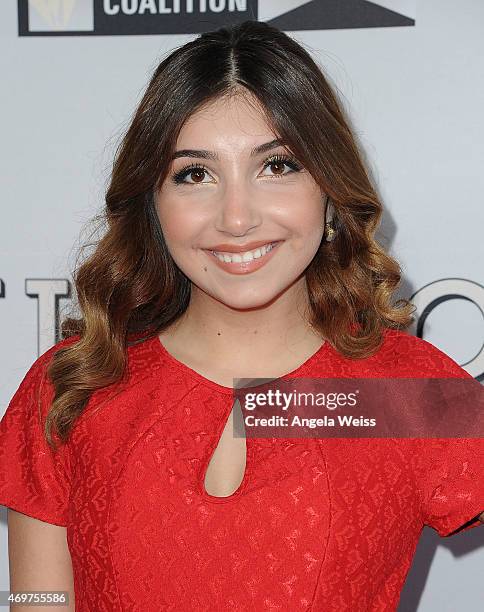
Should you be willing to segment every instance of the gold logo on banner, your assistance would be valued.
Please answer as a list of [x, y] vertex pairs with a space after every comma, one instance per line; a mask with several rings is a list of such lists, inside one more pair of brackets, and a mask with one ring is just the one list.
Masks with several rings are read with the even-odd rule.
[[61, 30], [65, 28], [71, 18], [77, 0], [29, 0], [30, 6], [34, 8], [45, 22], [53, 29], [57, 29]]

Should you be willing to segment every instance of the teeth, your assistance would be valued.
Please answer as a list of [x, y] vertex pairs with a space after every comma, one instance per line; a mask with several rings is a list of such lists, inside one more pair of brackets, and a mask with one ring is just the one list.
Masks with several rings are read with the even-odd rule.
[[262, 246], [254, 250], [241, 253], [220, 253], [213, 251], [212, 252], [218, 259], [224, 262], [229, 263], [234, 263], [249, 262], [253, 260], [253, 259], [257, 259], [263, 256], [273, 248], [273, 243]]

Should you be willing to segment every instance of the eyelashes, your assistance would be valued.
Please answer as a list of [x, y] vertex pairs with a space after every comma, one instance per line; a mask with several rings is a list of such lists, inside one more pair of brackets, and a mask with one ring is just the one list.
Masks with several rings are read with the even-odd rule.
[[[284, 164], [290, 168], [290, 172], [285, 172], [284, 174], [272, 175], [271, 179], [279, 179], [295, 172], [300, 172], [303, 168], [295, 158], [287, 155], [279, 154], [275, 154], [264, 161], [264, 170], [272, 165], [279, 164]], [[189, 185], [205, 184], [201, 182], [192, 182], [194, 183], [185, 182], [186, 177], [197, 170], [198, 172], [209, 173], [209, 170], [202, 163], [192, 163], [185, 166], [180, 170], [172, 175], [171, 180], [176, 185], [184, 184]]]

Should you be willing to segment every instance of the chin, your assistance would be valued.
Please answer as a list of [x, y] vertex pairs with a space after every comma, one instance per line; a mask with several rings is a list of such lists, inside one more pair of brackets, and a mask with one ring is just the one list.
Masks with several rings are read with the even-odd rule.
[[241, 288], [237, 291], [217, 292], [218, 293], [208, 292], [213, 298], [233, 309], [240, 310], [245, 310], [259, 308], [266, 306], [279, 297], [286, 287], [280, 288], [272, 288], [270, 291], [266, 286], [257, 290], [257, 288]]

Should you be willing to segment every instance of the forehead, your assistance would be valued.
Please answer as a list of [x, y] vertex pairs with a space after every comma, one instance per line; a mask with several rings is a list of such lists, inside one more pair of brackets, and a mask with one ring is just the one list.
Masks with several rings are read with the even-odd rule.
[[238, 150], [242, 150], [272, 139], [277, 137], [270, 126], [263, 108], [257, 98], [248, 92], [243, 92], [221, 97], [207, 103], [192, 114], [182, 127], [177, 140], [177, 148], [208, 148], [212, 149], [234, 147]]

